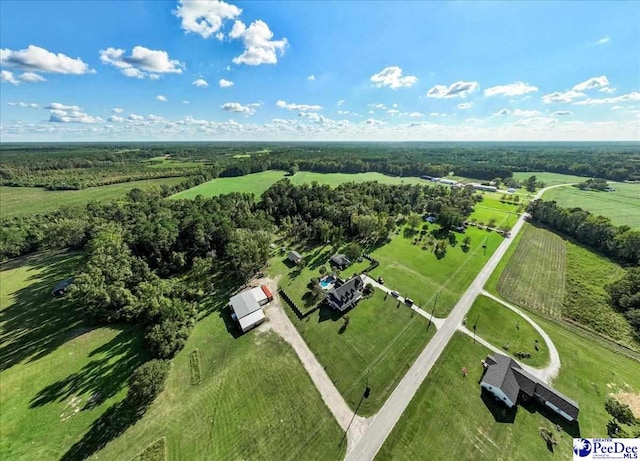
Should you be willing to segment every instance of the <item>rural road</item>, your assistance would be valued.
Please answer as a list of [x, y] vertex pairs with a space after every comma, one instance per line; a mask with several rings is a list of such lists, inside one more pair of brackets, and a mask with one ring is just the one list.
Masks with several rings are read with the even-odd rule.
[[[351, 446], [345, 458], [346, 461], [369, 461], [374, 458], [395, 425], [451, 338], [457, 330], [477, 296], [482, 292], [484, 286], [492, 273], [523, 226], [527, 214], [523, 212], [511, 231], [512, 238], [505, 238], [468, 288], [445, 320], [390, 396], [381, 409], [371, 420], [363, 435], [356, 444]], [[535, 195], [534, 200], [540, 198], [544, 192], [552, 188], [561, 186], [551, 186], [541, 190]]]

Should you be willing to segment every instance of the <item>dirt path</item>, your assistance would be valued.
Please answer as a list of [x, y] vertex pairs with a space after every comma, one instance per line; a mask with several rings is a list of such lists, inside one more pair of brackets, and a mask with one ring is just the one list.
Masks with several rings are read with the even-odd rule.
[[[274, 300], [264, 308], [268, 321], [260, 326], [259, 330], [273, 330], [292, 346], [319, 392], [323, 400], [344, 431], [350, 426], [348, 437], [348, 442], [360, 437], [367, 427], [367, 419], [356, 415], [346, 402], [329, 377], [326, 372], [284, 311], [279, 296], [274, 296]], [[278, 291], [276, 280], [265, 278], [257, 281], [261, 284], [267, 285], [274, 295]]]

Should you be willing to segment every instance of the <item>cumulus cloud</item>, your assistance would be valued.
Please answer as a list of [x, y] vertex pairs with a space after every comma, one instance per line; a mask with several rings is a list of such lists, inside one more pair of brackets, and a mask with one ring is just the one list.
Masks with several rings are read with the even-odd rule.
[[235, 112], [240, 113], [246, 116], [254, 115], [256, 111], [256, 107], [259, 107], [259, 104], [257, 103], [247, 105], [243, 105], [239, 103], [235, 102], [231, 102], [229, 103], [225, 103], [219, 107], [224, 111]]
[[86, 74], [94, 71], [89, 68], [88, 64], [84, 63], [81, 58], [72, 58], [61, 53], [56, 54], [38, 46], [30, 45], [26, 49], [14, 51], [9, 49], [0, 49], [0, 66], [14, 68], [32, 72], [54, 73], [61, 74]]
[[3, 69], [0, 73], [0, 81], [14, 85], [18, 85], [25, 82], [34, 83], [46, 81], [46, 79], [40, 75], [32, 72], [26, 72], [19, 75], [14, 75], [14, 73]]
[[598, 77], [593, 77], [587, 80], [577, 84], [571, 89], [579, 92], [608, 86], [609, 82], [606, 76], [603, 75]]
[[633, 101], [640, 101], [640, 92], [633, 92], [628, 94], [622, 95], [616, 97], [602, 98], [590, 98], [582, 101], [578, 101], [573, 104], [580, 105], [590, 105], [609, 104], [613, 104], [622, 102]]
[[426, 97], [439, 98], [446, 98], [461, 97], [463, 98], [478, 89], [479, 86], [477, 82], [473, 81], [472, 82], [458, 81], [447, 87], [446, 85], [436, 85], [429, 90]]
[[124, 109], [119, 107], [115, 107], [117, 108], [113, 108], [112, 111], [114, 113], [119, 114], [124, 112]]
[[615, 93], [617, 89], [616, 88], [606, 87], [602, 87], [597, 91], [609, 94], [611, 94]]
[[389, 109], [388, 111], [387, 109], [387, 114], [392, 115], [396, 115], [400, 113], [400, 111], [396, 109]]
[[121, 123], [124, 122], [125, 119], [123, 117], [112, 115], [106, 120], [109, 122], [117, 123]]
[[197, 87], [207, 87], [209, 86], [207, 81], [201, 78], [199, 78], [192, 82], [192, 86], [193, 85]]
[[157, 100], [161, 102], [166, 102], [167, 100], [167, 98], [163, 95], [158, 95], [156, 96], [156, 100]]
[[542, 99], [545, 104], [556, 103], [566, 103], [571, 102], [575, 99], [585, 96], [584, 93], [573, 90], [569, 90], [563, 93], [557, 91], [543, 96]]
[[[50, 115], [49, 122], [56, 123], [76, 123], [91, 124], [103, 122], [103, 118], [91, 116], [80, 110], [61, 110], [55, 109], [50, 111]], [[70, 106], [73, 107], [78, 107], [76, 106]]]
[[76, 105], [66, 105], [59, 103], [55, 102], [52, 102], [52, 103], [45, 107], [45, 109], [64, 111], [82, 111], [82, 108]]
[[509, 109], [505, 108], [503, 108], [503, 109], [493, 114], [496, 115], [508, 115], [512, 112]]
[[234, 85], [234, 82], [224, 79], [220, 79], [219, 82], [219, 87], [222, 88], [226, 88], [230, 87]]
[[608, 36], [604, 36], [595, 43], [600, 44], [604, 44], [610, 42], [610, 37]]
[[417, 112], [412, 112], [407, 114], [408, 117], [416, 118], [423, 117], [424, 115], [423, 113]]
[[337, 106], [340, 106], [344, 104], [345, 100], [343, 99], [342, 99], [337, 102]]
[[169, 73], [182, 73], [184, 65], [177, 60], [170, 59], [166, 51], [149, 49], [142, 46], [135, 46], [130, 56], [125, 56], [125, 50], [111, 47], [104, 50], [100, 50], [100, 59], [104, 64], [111, 65], [121, 70], [122, 74], [128, 77], [135, 78], [143, 78], [158, 79], [160, 74]]
[[181, 19], [181, 23], [182, 29], [189, 33], [194, 33], [206, 38], [215, 35], [219, 40], [225, 36], [219, 32], [225, 20], [231, 20], [237, 18], [242, 13], [241, 9], [233, 5], [217, 0], [179, 0], [178, 7], [173, 13]]
[[512, 97], [522, 95], [527, 93], [534, 92], [538, 91], [538, 88], [527, 83], [519, 81], [510, 84], [504, 85], [500, 85], [489, 88], [484, 91], [484, 95], [490, 97], [499, 95]]
[[537, 110], [530, 110], [516, 109], [512, 110], [505, 108], [493, 114], [498, 116], [503, 115], [509, 115], [517, 117], [532, 117], [537, 116], [541, 114], [541, 112]]
[[551, 114], [551, 116], [568, 116], [574, 114], [572, 113], [574, 112], [561, 110], [562, 111], [556, 111]]
[[387, 87], [394, 89], [413, 86], [418, 80], [416, 76], [402, 76], [403, 70], [397, 66], [388, 66], [378, 73], [370, 77], [370, 81], [374, 83], [376, 87]]
[[473, 103], [469, 103], [471, 102], [467, 103], [461, 103], [457, 105], [457, 108], [462, 110], [469, 109], [473, 106]]
[[272, 40], [274, 34], [266, 23], [260, 20], [256, 20], [247, 27], [242, 21], [236, 20], [230, 33], [229, 37], [233, 39], [242, 39], [245, 49], [243, 53], [232, 60], [236, 64], [243, 64], [255, 66], [263, 64], [277, 64], [278, 55], [282, 56], [288, 44], [286, 37], [280, 40]]
[[315, 81], [316, 78], [314, 74], [309, 75], [307, 78], [309, 81]]
[[128, 120], [135, 121], [140, 121], [144, 120], [144, 116], [135, 114], [129, 114], [128, 119]]
[[40, 107], [39, 105], [34, 103], [16, 102], [9, 102], [8, 105], [14, 107], [26, 108], [39, 109]]
[[276, 106], [280, 108], [284, 108], [293, 111], [300, 111], [305, 112], [322, 110], [322, 106], [318, 105], [298, 104], [292, 103], [288, 103], [282, 100], [276, 101]]

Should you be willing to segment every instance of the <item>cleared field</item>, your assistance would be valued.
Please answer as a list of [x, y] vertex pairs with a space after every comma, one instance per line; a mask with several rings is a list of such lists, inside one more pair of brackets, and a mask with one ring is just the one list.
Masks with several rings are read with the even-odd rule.
[[[275, 182], [285, 177], [286, 173], [282, 171], [266, 171], [264, 172], [229, 178], [218, 178], [181, 192], [171, 197], [181, 199], [192, 199], [199, 195], [210, 197], [234, 192], [253, 193], [257, 198]], [[377, 181], [383, 184], [428, 184], [428, 182], [414, 177], [408, 177], [404, 178], [387, 176], [379, 173], [362, 173], [354, 174], [299, 172], [292, 176], [286, 176], [294, 185], [309, 183], [314, 181], [334, 187], [347, 182], [356, 182]]]
[[[478, 296], [467, 316], [468, 318], [466, 325], [470, 330], [476, 324], [476, 334], [496, 347], [504, 350], [503, 354], [510, 355], [521, 351], [531, 353], [531, 357], [520, 362], [536, 367], [545, 366], [549, 361], [549, 352], [543, 339], [533, 327], [525, 320], [514, 312], [491, 299], [484, 296]], [[538, 350], [535, 349], [535, 341], [538, 341]], [[504, 349], [504, 345], [508, 345], [508, 350]]]
[[[406, 227], [388, 243], [371, 252], [371, 256], [379, 260], [381, 264], [371, 272], [373, 277], [383, 276], [385, 285], [412, 299], [423, 308], [430, 311], [435, 303], [435, 315], [442, 317], [447, 315], [503, 239], [504, 238], [496, 233], [471, 227], [463, 234], [456, 234], [457, 243], [453, 246], [448, 247], [446, 256], [439, 260], [433, 252], [433, 246], [428, 245], [428, 238], [417, 245], [412, 244], [415, 237]], [[472, 239], [468, 251], [463, 250], [460, 242], [466, 234]], [[483, 243], [487, 245], [486, 252], [482, 247]], [[426, 242], [426, 249], [421, 249]]]
[[[634, 360], [605, 348], [588, 339], [534, 316], [535, 320], [547, 331], [558, 348], [562, 361], [562, 367], [559, 375], [552, 384], [560, 391], [577, 401], [580, 406], [579, 425], [569, 425], [534, 405], [508, 412], [491, 397], [482, 398], [478, 383], [482, 370], [480, 362], [490, 351], [478, 344], [474, 344], [472, 338], [456, 333], [389, 436], [377, 456], [377, 460], [398, 459], [424, 459], [427, 452], [430, 459], [445, 460], [476, 459], [487, 460], [539, 460], [572, 459], [572, 437], [606, 437], [606, 424], [610, 417], [604, 410], [604, 403], [607, 393], [630, 384], [633, 393], [640, 393], [640, 364]], [[554, 452], [549, 451], [538, 433], [539, 426], [553, 431], [558, 442]], [[470, 373], [465, 379], [462, 375], [460, 367], [467, 367]], [[561, 425], [561, 431], [556, 430], [556, 423]]]
[[129, 182], [89, 188], [81, 190], [50, 191], [42, 188], [0, 186], [0, 211], [2, 217], [16, 217], [53, 212], [64, 206], [72, 207], [85, 205], [93, 200], [99, 201], [121, 197], [134, 188], [144, 189], [163, 185], [172, 186], [176, 185], [183, 181], [185, 177], [175, 177]]
[[[378, 290], [371, 298], [361, 301], [356, 308], [347, 313], [350, 320], [346, 329], [340, 314], [325, 305], [308, 317], [300, 320], [295, 316], [290, 308], [286, 307], [287, 313], [334, 383], [349, 405], [361, 415], [368, 416], [378, 411], [418, 355], [436, 331], [434, 325], [428, 328], [428, 321], [404, 306], [400, 305], [396, 299]], [[372, 390], [368, 399], [361, 399], [367, 383]]]
[[0, 394], [0, 424], [2, 431], [0, 442], [0, 458], [8, 460], [58, 460], [90, 428], [94, 421], [112, 405], [123, 398], [126, 392], [126, 382], [132, 371], [145, 357], [140, 352], [142, 345], [142, 335], [140, 331], [130, 327], [91, 328], [83, 324], [74, 306], [64, 299], [54, 299], [49, 292], [57, 282], [72, 275], [81, 258], [77, 253], [46, 253], [10, 261], [1, 265], [0, 280], [0, 323], [2, 333], [0, 339], [0, 380], [2, 387]]
[[[195, 327], [184, 349], [173, 360], [166, 388], [142, 419], [95, 455], [94, 459], [115, 460], [129, 460], [162, 437], [165, 437], [167, 459], [245, 460], [311, 460], [342, 459], [345, 446], [337, 447], [343, 434], [291, 347], [274, 333], [254, 331], [240, 335], [226, 308], [229, 298], [220, 296], [201, 306], [202, 312], [209, 312]], [[191, 352], [199, 350], [201, 379], [199, 384], [192, 384]]]
[[635, 228], [640, 228], [640, 184], [630, 184], [614, 182], [608, 182], [616, 190], [611, 192], [583, 191], [577, 188], [570, 186], [548, 190], [542, 198], [548, 201], [554, 200], [561, 206], [568, 208], [579, 207], [592, 213], [610, 218], [615, 225], [625, 225]]
[[566, 248], [565, 241], [557, 235], [544, 229], [538, 228], [529, 224], [525, 224], [521, 239], [497, 283], [497, 291], [507, 300], [515, 304], [538, 311], [547, 316], [557, 318], [561, 317], [564, 298], [566, 270]]
[[546, 186], [584, 182], [587, 178], [585, 177], [546, 172], [514, 172], [513, 175], [514, 179], [521, 181], [535, 175], [539, 181], [543, 181]]

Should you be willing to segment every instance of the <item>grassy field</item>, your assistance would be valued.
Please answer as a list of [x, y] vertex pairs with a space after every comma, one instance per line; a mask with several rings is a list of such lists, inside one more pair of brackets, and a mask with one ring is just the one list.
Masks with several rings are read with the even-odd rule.
[[523, 236], [514, 253], [510, 257], [510, 262], [502, 273], [497, 284], [497, 291], [501, 296], [517, 305], [536, 310], [550, 317], [561, 318], [564, 298], [566, 270], [566, 248], [565, 241], [557, 235], [544, 229], [538, 228], [526, 223], [522, 232]]
[[[579, 425], [569, 425], [537, 406], [520, 407], [514, 412], [505, 411], [492, 397], [482, 398], [478, 383], [482, 370], [480, 362], [489, 352], [485, 347], [473, 343], [473, 339], [459, 333], [454, 336], [377, 455], [378, 460], [397, 459], [408, 460], [425, 458], [443, 460], [477, 459], [482, 460], [535, 460], [572, 459], [572, 436], [595, 437], [606, 437], [606, 423], [609, 418], [603, 407], [607, 393], [631, 385], [631, 392], [640, 393], [640, 364], [549, 322], [533, 317], [549, 334], [558, 348], [562, 361], [562, 369], [552, 385], [578, 402], [580, 406]], [[550, 452], [537, 431], [540, 426], [553, 431], [558, 441], [554, 454]], [[469, 374], [465, 379], [460, 372], [462, 366], [469, 368]], [[562, 424], [562, 431], [556, 431], [555, 423]]]
[[547, 187], [555, 185], [575, 183], [583, 182], [588, 178], [579, 176], [545, 172], [513, 172], [513, 178], [520, 181], [524, 180], [534, 175], [536, 176], [539, 181], [543, 181]]
[[633, 228], [640, 228], [640, 184], [630, 184], [614, 182], [609, 182], [616, 191], [610, 192], [584, 191], [570, 186], [548, 190], [542, 198], [549, 201], [554, 200], [561, 206], [568, 208], [579, 207], [594, 214], [608, 217], [615, 225], [627, 225]]
[[[240, 336], [226, 309], [220, 310], [228, 303], [228, 297], [221, 296], [202, 306], [204, 317], [195, 327], [184, 349], [173, 360], [166, 388], [142, 419], [96, 454], [95, 459], [114, 460], [129, 460], [163, 436], [166, 441], [167, 459], [291, 460], [306, 459], [311, 460], [340, 459], [344, 454], [344, 447], [338, 447], [342, 432], [330, 413], [293, 350], [278, 336], [270, 332], [253, 331]], [[199, 384], [192, 385], [191, 352], [199, 350], [201, 379]]]
[[[305, 310], [316, 305], [317, 301], [313, 300], [311, 290], [308, 286], [310, 282], [311, 278], [320, 278], [321, 276], [318, 269], [323, 265], [327, 270], [327, 274], [333, 270], [328, 262], [330, 258], [335, 252], [332, 246], [322, 246], [309, 251], [299, 251], [308, 264], [303, 268], [294, 265], [287, 260], [288, 251], [281, 253], [278, 251], [275, 256], [270, 259], [269, 266], [267, 271], [271, 277], [281, 276], [280, 286], [296, 303], [300, 309]], [[360, 262], [355, 262], [339, 274], [343, 278], [350, 278], [353, 274], [358, 274], [365, 270], [371, 263], [367, 260]]]
[[[253, 193], [258, 197], [275, 182], [285, 177], [286, 173], [282, 171], [266, 171], [239, 177], [225, 178], [218, 178], [181, 192], [173, 196], [173, 198], [186, 199], [192, 199], [199, 195], [209, 197], [234, 192]], [[364, 173], [352, 174], [332, 173], [322, 174], [324, 173], [302, 172], [297, 173], [293, 176], [286, 176], [295, 185], [310, 183], [314, 181], [334, 187], [347, 182], [356, 182], [377, 181], [383, 184], [427, 184], [427, 181], [412, 177], [405, 178], [388, 176], [378, 173]]]
[[0, 399], [0, 426], [2, 430], [0, 441], [0, 458], [15, 460], [58, 460], [82, 435], [107, 408], [124, 397], [126, 390], [126, 381], [133, 370], [145, 357], [140, 353], [142, 340], [141, 332], [129, 327], [89, 328], [83, 324], [74, 306], [64, 299], [54, 299], [49, 292], [57, 282], [73, 274], [81, 258], [80, 254], [66, 253], [47, 253], [13, 260], [2, 264], [0, 275], [0, 322], [2, 333], [0, 341], [1, 386]]
[[173, 186], [181, 182], [186, 178], [180, 177], [175, 177], [129, 182], [89, 188], [81, 190], [51, 191], [41, 188], [0, 186], [0, 209], [2, 217], [18, 217], [35, 214], [52, 212], [64, 206], [82, 206], [93, 200], [98, 201], [121, 197], [134, 188], [142, 189], [162, 185]]
[[[508, 349], [503, 353], [512, 355], [516, 352], [522, 351], [531, 353], [531, 357], [521, 362], [535, 367], [544, 367], [549, 361], [549, 352], [542, 338], [529, 323], [516, 313], [487, 297], [478, 296], [467, 316], [468, 320], [466, 325], [470, 330], [475, 323], [477, 335], [488, 341], [497, 348], [504, 349], [504, 345], [508, 345]], [[535, 350], [534, 343], [538, 341], [538, 351]]]
[[342, 327], [344, 323], [337, 312], [325, 306], [301, 320], [296, 317], [290, 308], [286, 307], [287, 313], [338, 389], [350, 406], [355, 409], [360, 401], [367, 383], [371, 388], [371, 393], [368, 399], [363, 400], [357, 412], [362, 415], [368, 416], [378, 411], [418, 355], [435, 332], [435, 326], [428, 327], [428, 321], [404, 306], [399, 305], [396, 299], [379, 290], [369, 299], [363, 300], [348, 314], [350, 321], [347, 328]]
[[568, 319], [634, 350], [640, 349], [640, 342], [636, 339], [630, 326], [621, 314], [613, 310], [608, 301], [608, 296], [604, 289], [605, 285], [621, 277], [624, 271], [619, 265], [545, 229], [526, 224], [519, 241], [515, 242], [505, 256], [487, 284], [488, 290], [500, 295], [514, 304], [536, 311], [547, 317]]
[[[391, 242], [371, 252], [371, 256], [380, 260], [380, 266], [371, 272], [374, 277], [383, 276], [387, 286], [414, 300], [417, 304], [430, 311], [436, 303], [435, 315], [442, 317], [447, 315], [503, 239], [504, 238], [496, 233], [471, 227], [465, 232], [471, 239], [471, 246], [466, 253], [458, 242], [455, 247], [448, 247], [445, 258], [437, 259], [430, 246], [424, 251], [421, 243], [413, 246], [414, 236], [405, 233], [406, 228], [393, 238]], [[463, 239], [464, 234], [455, 234], [459, 242]], [[486, 254], [482, 246], [486, 242]]]

